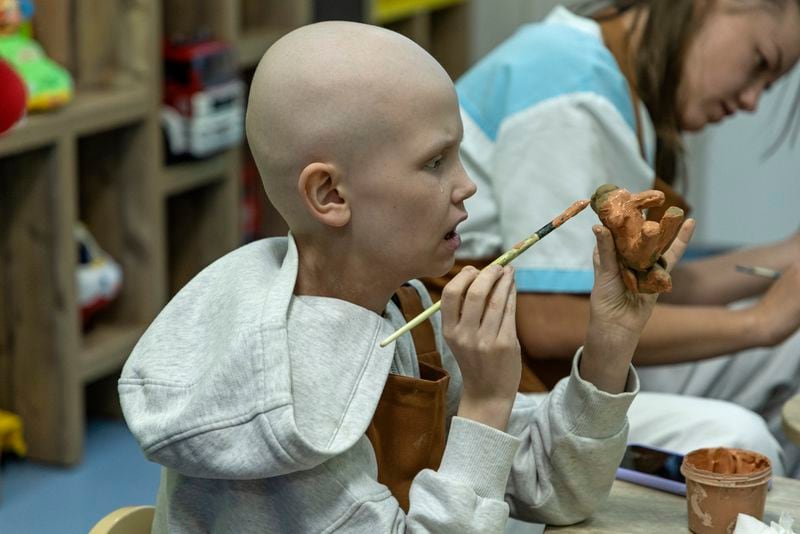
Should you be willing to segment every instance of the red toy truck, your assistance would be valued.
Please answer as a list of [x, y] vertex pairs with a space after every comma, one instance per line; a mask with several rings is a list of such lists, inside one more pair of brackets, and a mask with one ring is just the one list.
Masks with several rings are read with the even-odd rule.
[[240, 142], [243, 135], [244, 103], [244, 85], [238, 78], [233, 48], [223, 41], [207, 39], [183, 43], [166, 43], [164, 50], [164, 95], [162, 118], [167, 150], [171, 156], [189, 156], [201, 158]]

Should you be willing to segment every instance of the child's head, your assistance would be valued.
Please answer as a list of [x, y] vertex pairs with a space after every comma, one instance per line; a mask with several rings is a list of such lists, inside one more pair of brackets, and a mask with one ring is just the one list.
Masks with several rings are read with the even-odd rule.
[[378, 27], [346, 22], [324, 22], [300, 28], [283, 37], [265, 53], [253, 78], [246, 120], [247, 137], [269, 198], [287, 222], [300, 248], [341, 259], [357, 267], [370, 266], [371, 271], [400, 283], [412, 277], [441, 275], [451, 267], [458, 240], [451, 231], [466, 216], [462, 202], [474, 193], [475, 186], [467, 177], [457, 154], [462, 128], [454, 86], [445, 71], [427, 52], [403, 36]]

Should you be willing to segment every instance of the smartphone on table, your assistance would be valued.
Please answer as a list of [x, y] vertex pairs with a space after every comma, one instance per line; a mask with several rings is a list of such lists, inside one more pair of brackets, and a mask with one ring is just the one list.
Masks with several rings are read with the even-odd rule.
[[680, 495], [686, 495], [686, 488], [685, 479], [680, 471], [683, 458], [683, 454], [641, 444], [631, 443], [627, 447], [616, 476], [617, 479], [645, 486]]

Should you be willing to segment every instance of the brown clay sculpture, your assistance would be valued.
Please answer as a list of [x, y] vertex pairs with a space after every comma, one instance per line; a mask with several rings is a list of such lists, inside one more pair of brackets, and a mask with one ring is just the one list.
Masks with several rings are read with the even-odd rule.
[[591, 199], [592, 209], [597, 213], [600, 220], [611, 232], [614, 239], [625, 285], [632, 291], [642, 293], [661, 293], [671, 291], [672, 286], [671, 279], [662, 256], [674, 240], [684, 219], [684, 211], [677, 207], [670, 207], [659, 222], [646, 220], [642, 210], [647, 208], [663, 205], [664, 195], [661, 191], [650, 190], [639, 193], [632, 193], [611, 184], [604, 184], [597, 189]]

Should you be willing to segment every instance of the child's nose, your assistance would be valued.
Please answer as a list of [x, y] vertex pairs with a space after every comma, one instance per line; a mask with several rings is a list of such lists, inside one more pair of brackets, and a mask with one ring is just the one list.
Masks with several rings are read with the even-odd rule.
[[456, 186], [453, 191], [453, 199], [454, 203], [460, 203], [474, 195], [477, 189], [476, 185], [469, 177], [462, 164], [459, 162], [457, 173], [457, 179]]

